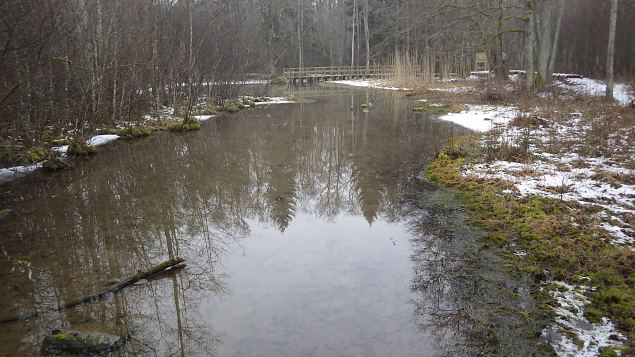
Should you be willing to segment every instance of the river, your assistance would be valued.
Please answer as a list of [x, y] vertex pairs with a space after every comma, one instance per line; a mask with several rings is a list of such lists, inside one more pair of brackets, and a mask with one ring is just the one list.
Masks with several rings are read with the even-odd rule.
[[[126, 277], [173, 256], [186, 258], [187, 267], [98, 301], [27, 320], [0, 325], [0, 357], [37, 354], [43, 335], [56, 328], [99, 331], [131, 336], [124, 349], [116, 354], [148, 356], [423, 356], [533, 351], [524, 320], [495, 313], [498, 307], [532, 309], [523, 283], [509, 278], [478, 239], [478, 232], [467, 225], [454, 193], [445, 191], [421, 180], [420, 173], [447, 139], [468, 130], [409, 110], [409, 100], [400, 93], [336, 88], [308, 90], [310, 102], [260, 107], [208, 120], [200, 131], [183, 134], [161, 134], [134, 141], [120, 141], [101, 147], [94, 158], [76, 161], [73, 168], [56, 174], [38, 173], [0, 187], [0, 208], [11, 208], [17, 215], [0, 223], [2, 254], [0, 261], [0, 315], [6, 317], [51, 308], [99, 290], [107, 280]], [[364, 103], [373, 103], [368, 111], [357, 109]]]

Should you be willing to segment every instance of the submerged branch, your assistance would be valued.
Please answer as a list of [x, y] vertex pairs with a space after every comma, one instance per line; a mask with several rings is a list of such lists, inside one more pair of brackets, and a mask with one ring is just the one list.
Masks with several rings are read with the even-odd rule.
[[106, 287], [95, 293], [85, 297], [71, 301], [60, 307], [48, 309], [31, 313], [23, 314], [6, 318], [0, 319], [0, 324], [3, 324], [28, 319], [36, 317], [45, 313], [59, 311], [77, 306], [87, 302], [94, 301], [103, 297], [106, 295], [117, 292], [141, 280], [165, 271], [171, 268], [175, 268], [185, 262], [185, 259], [177, 257], [165, 261], [159, 264], [154, 266], [147, 270], [139, 272], [133, 276], [126, 278]]

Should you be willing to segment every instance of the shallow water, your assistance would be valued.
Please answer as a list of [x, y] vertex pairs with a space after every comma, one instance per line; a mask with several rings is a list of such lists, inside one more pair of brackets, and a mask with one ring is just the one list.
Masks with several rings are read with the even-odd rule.
[[[94, 159], [76, 162], [73, 169], [54, 175], [41, 173], [0, 187], [0, 206], [16, 210], [17, 216], [0, 223], [3, 254], [0, 264], [0, 317], [40, 311], [98, 291], [108, 279], [126, 277], [170, 257], [181, 256], [187, 260], [187, 267], [98, 301], [24, 321], [0, 325], [0, 356], [30, 355], [37, 352], [43, 335], [55, 328], [84, 329], [131, 335], [122, 355], [313, 356], [426, 356], [462, 352], [481, 353], [492, 346], [491, 341], [473, 342], [480, 328], [464, 312], [476, 307], [490, 291], [481, 287], [467, 297], [465, 274], [456, 280], [445, 269], [458, 266], [476, 275], [484, 281], [498, 285], [516, 284], [497, 274], [494, 259], [477, 246], [476, 233], [463, 223], [461, 211], [453, 196], [421, 181], [416, 177], [447, 139], [466, 130], [408, 110], [409, 102], [398, 93], [314, 88], [295, 94], [312, 96], [315, 102], [245, 110], [238, 114], [209, 120], [198, 133], [159, 135], [136, 141], [119, 141], [101, 148]], [[375, 105], [367, 112], [351, 109], [370, 102]], [[470, 256], [470, 262], [442, 258]], [[513, 345], [522, 345], [516, 334], [511, 339]]]

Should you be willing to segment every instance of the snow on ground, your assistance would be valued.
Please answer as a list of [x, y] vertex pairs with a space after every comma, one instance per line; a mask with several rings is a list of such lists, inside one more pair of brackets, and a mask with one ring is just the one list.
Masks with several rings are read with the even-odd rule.
[[496, 125], [504, 125], [513, 119], [518, 115], [518, 110], [513, 107], [497, 107], [485, 105], [468, 105], [466, 110], [459, 113], [450, 113], [439, 117], [439, 119], [455, 123], [475, 131], [482, 132], [490, 130]]
[[474, 91], [474, 87], [448, 87], [446, 88], [432, 88], [429, 90], [433, 91], [450, 93], [457, 94], [468, 93]]
[[87, 142], [88, 145], [96, 146], [100, 146], [111, 142], [116, 140], [120, 138], [118, 135], [96, 135], [98, 136], [94, 136], [90, 139]]
[[4, 183], [12, 181], [16, 179], [24, 177], [36, 170], [40, 169], [42, 166], [41, 162], [36, 164], [6, 168], [0, 169], [0, 183]]
[[[552, 122], [536, 128], [517, 128], [507, 124], [519, 114], [515, 108], [505, 107], [469, 106], [466, 111], [443, 115], [439, 118], [460, 124], [476, 131], [487, 131], [499, 124], [482, 139], [484, 145], [514, 145], [520, 148], [524, 140], [528, 140], [529, 159], [523, 163], [500, 160], [468, 166], [463, 174], [490, 179], [500, 179], [510, 182], [514, 188], [508, 194], [544, 196], [599, 207], [598, 217], [604, 221], [599, 225], [612, 237], [611, 244], [633, 249], [635, 244], [635, 228], [630, 223], [635, 215], [635, 170], [624, 167], [624, 163], [611, 157], [592, 157], [579, 154], [576, 150], [592, 128], [590, 121], [582, 121], [582, 113], [570, 113], [568, 120], [562, 123]], [[557, 354], [561, 356], [596, 356], [601, 348], [623, 344], [626, 338], [617, 332], [611, 321], [604, 317], [600, 323], [590, 323], [584, 316], [584, 310], [589, 301], [583, 294], [593, 288], [582, 285], [573, 286], [555, 281], [558, 288], [553, 294], [559, 306], [555, 308], [557, 317], [555, 323], [544, 330], [543, 334], [551, 343]], [[612, 138], [607, 141], [607, 145], [620, 145], [629, 153], [625, 156], [635, 157], [633, 148], [628, 147], [628, 133], [633, 128], [614, 129]], [[555, 140], [567, 142], [557, 155], [546, 151]], [[536, 108], [531, 115], [539, 117], [540, 109]], [[518, 251], [514, 254], [522, 257], [528, 253]]]
[[[16, 179], [24, 177], [33, 172], [43, 167], [42, 162], [30, 165], [24, 165], [0, 169], [0, 183], [4, 183], [12, 181]], [[107, 144], [120, 138], [118, 135], [97, 135], [87, 140], [87, 145], [98, 146]], [[58, 153], [62, 158], [65, 157], [69, 146], [67, 144], [62, 146], [52, 147], [51, 151]]]
[[203, 122], [208, 120], [215, 116], [213, 115], [195, 115], [197, 116], [192, 116], [197, 120]]
[[624, 217], [628, 215], [635, 215], [635, 185], [620, 183], [619, 186], [600, 181], [597, 174], [604, 172], [615, 173], [619, 172], [623, 175], [635, 175], [635, 170], [629, 170], [617, 167], [604, 160], [578, 156], [575, 160], [584, 161], [591, 166], [579, 168], [567, 165], [572, 161], [566, 158], [551, 157], [538, 154], [536, 159], [526, 164], [503, 161], [497, 161], [472, 166], [465, 174], [490, 179], [502, 179], [513, 183], [520, 195], [538, 195], [566, 201], [571, 201], [586, 205], [595, 204], [603, 209], [603, 218], [611, 217], [610, 223], [606, 222], [602, 225], [613, 238], [612, 243], [618, 245], [635, 244], [635, 234], [633, 228], [626, 225]]
[[367, 79], [367, 80], [358, 79], [356, 80], [342, 80], [332, 81], [332, 83], [342, 84], [356, 87], [360, 87], [373, 88], [391, 90], [407, 91], [414, 90], [411, 88], [402, 88], [390, 86], [387, 86], [378, 80], [371, 80]]
[[[521, 141], [527, 140], [531, 157], [526, 163], [510, 162], [501, 160], [473, 165], [464, 174], [490, 179], [501, 179], [513, 183], [518, 194], [523, 195], [538, 195], [586, 205], [594, 205], [602, 209], [600, 216], [604, 222], [603, 227], [613, 238], [612, 243], [616, 245], [635, 245], [635, 228], [628, 223], [635, 214], [635, 169], [625, 168], [623, 163], [612, 158], [587, 156], [576, 153], [576, 144], [586, 137], [586, 131], [592, 130], [592, 126], [587, 122], [582, 121], [579, 113], [570, 113], [571, 119], [565, 124], [552, 123], [548, 128], [543, 127], [531, 130], [508, 127], [498, 131], [496, 141], [501, 144], [520, 146]], [[472, 117], [469, 110], [465, 113], [459, 113], [460, 123], [472, 121], [478, 123], [484, 116], [476, 110]], [[567, 143], [568, 151], [554, 154], [543, 151], [550, 146]], [[609, 141], [609, 145], [623, 146], [628, 145], [628, 141], [623, 141], [621, 137], [623, 133], [614, 129], [615, 140]], [[632, 154], [633, 148], [625, 148]]]
[[[5, 168], [0, 169], [0, 183], [9, 182], [25, 176], [43, 167], [41, 163], [37, 163], [30, 165], [23, 165]], [[94, 146], [99, 146], [104, 145], [121, 138], [117, 135], [96, 135], [87, 140], [87, 144]], [[281, 97], [273, 97], [266, 101], [254, 103], [258, 106], [276, 104], [293, 104], [297, 102]], [[50, 150], [58, 154], [61, 159], [65, 158], [69, 147], [68, 145], [54, 146]], [[169, 117], [174, 115], [174, 108], [170, 107], [162, 107], [158, 114], [162, 117]], [[213, 115], [198, 115], [193, 117], [200, 121], [206, 121], [214, 117]], [[145, 115], [144, 120], [148, 122], [156, 120], [152, 115]], [[261, 81], [248, 81], [248, 84], [255, 84]], [[123, 128], [128, 124], [134, 123], [124, 123], [120, 126]]]
[[615, 330], [614, 324], [604, 317], [601, 323], [590, 323], [584, 316], [584, 307], [590, 302], [583, 294], [592, 288], [583, 285], [574, 286], [561, 282], [551, 282], [558, 286], [558, 290], [551, 292], [559, 306], [555, 308], [556, 318], [556, 323], [543, 331], [543, 337], [550, 341], [558, 356], [572, 356], [593, 357], [598, 355], [601, 348], [616, 345], [616, 340], [625, 340], [624, 336]]
[[268, 101], [256, 102], [255, 104], [258, 106], [264, 105], [279, 104], [292, 104], [297, 103], [286, 98], [280, 97], [270, 97]]
[[[120, 138], [120, 136], [116, 135], [96, 135], [85, 142], [89, 145], [98, 146], [107, 144]], [[51, 151], [61, 154], [66, 154], [67, 150], [68, 152], [69, 145], [62, 145], [64, 146], [51, 147]]]
[[[606, 92], [606, 86], [604, 82], [588, 78], [571, 78], [564, 81], [556, 81], [555, 83], [562, 89], [576, 94], [599, 97], [601, 96], [605, 96]], [[616, 101], [622, 106], [629, 106], [635, 99], [635, 97], [629, 85], [625, 84], [616, 84], [614, 88], [614, 96]]]

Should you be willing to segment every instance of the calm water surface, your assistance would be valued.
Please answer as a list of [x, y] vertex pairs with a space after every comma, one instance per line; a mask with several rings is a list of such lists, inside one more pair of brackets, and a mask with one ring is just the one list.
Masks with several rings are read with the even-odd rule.
[[[0, 325], [0, 356], [37, 354], [42, 337], [53, 328], [87, 329], [132, 336], [121, 355], [194, 356], [424, 356], [455, 353], [458, 339], [472, 347], [486, 345], [475, 323], [480, 317], [461, 314], [493, 296], [472, 277], [453, 279], [454, 267], [467, 268], [487, 282], [509, 283], [486, 263], [493, 258], [477, 259], [475, 233], [462, 223], [453, 196], [421, 182], [416, 176], [448, 137], [466, 132], [458, 127], [408, 111], [409, 102], [399, 94], [315, 89], [313, 103], [275, 106], [246, 110], [240, 114], [212, 119], [198, 132], [181, 135], [164, 134], [137, 141], [121, 141], [101, 148], [94, 159], [76, 162], [74, 169], [53, 175], [40, 173], [0, 187], [0, 206], [16, 210], [17, 216], [0, 223], [2, 254], [0, 265], [0, 317], [39, 311], [97, 291], [108, 279], [125, 277], [173, 256], [185, 257], [188, 267], [95, 302], [19, 322]], [[368, 102], [375, 104], [368, 113], [351, 109]]]

